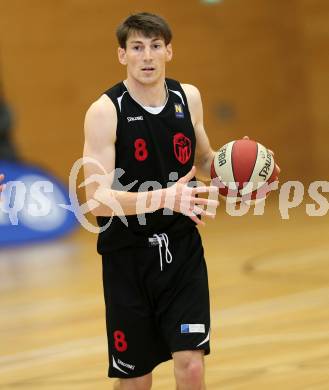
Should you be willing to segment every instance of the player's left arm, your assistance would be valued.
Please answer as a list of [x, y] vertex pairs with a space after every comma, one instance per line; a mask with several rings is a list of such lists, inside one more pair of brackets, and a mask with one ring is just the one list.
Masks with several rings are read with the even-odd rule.
[[210, 169], [215, 153], [212, 149], [208, 137], [204, 128], [203, 119], [203, 109], [201, 97], [199, 90], [195, 86], [188, 84], [181, 84], [187, 98], [189, 109], [191, 115], [192, 125], [193, 123], [196, 139], [196, 143], [195, 160], [194, 164], [197, 170], [196, 175], [199, 179], [206, 180], [210, 180]]

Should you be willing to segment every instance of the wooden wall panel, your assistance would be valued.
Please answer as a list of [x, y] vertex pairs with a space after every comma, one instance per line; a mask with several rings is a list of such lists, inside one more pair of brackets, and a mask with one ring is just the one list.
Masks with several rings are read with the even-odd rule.
[[214, 148], [224, 143], [247, 134], [275, 150], [283, 172], [282, 179], [324, 179], [329, 160], [326, 150], [329, 138], [327, 133], [328, 50], [329, 3], [324, 0], [233, 0], [227, 0], [215, 5], [204, 5], [198, 0], [183, 2], [141, 0], [137, 2], [122, 0], [60, 0], [13, 0], [9, 2], [0, 0], [0, 38], [4, 83], [7, 97], [17, 115], [16, 141], [22, 154], [26, 159], [47, 167], [66, 181], [72, 164], [82, 154], [83, 138], [82, 126], [85, 111], [91, 102], [106, 88], [124, 77], [124, 70], [117, 62], [114, 31], [118, 23], [129, 13], [145, 10], [162, 14], [171, 23], [174, 33], [174, 59], [168, 68], [168, 76], [197, 85], [202, 92], [205, 110], [205, 124]]
[[329, 116], [328, 112], [329, 100], [329, 2], [317, 0], [303, 0], [299, 2], [299, 15], [301, 22], [305, 53], [305, 66], [307, 70], [305, 73], [306, 82], [308, 86], [308, 96], [309, 104], [308, 108], [311, 118], [310, 125], [306, 132], [311, 133], [313, 138], [312, 149], [315, 164], [314, 177], [318, 180], [329, 180], [328, 167], [329, 169]]

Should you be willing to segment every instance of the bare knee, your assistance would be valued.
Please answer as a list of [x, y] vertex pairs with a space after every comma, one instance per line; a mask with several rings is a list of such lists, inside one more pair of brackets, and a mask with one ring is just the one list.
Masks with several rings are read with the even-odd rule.
[[152, 374], [148, 374], [143, 376], [134, 378], [124, 379], [119, 379], [115, 384], [114, 390], [150, 390], [152, 385]]
[[173, 354], [174, 360], [174, 369], [176, 381], [179, 390], [192, 389], [200, 390], [205, 388], [204, 385], [204, 372], [203, 351], [183, 351], [181, 352], [177, 352]]

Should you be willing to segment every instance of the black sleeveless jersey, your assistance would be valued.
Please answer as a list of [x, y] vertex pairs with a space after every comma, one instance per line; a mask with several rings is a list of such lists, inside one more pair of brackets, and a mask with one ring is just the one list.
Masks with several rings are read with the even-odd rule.
[[[179, 82], [169, 79], [165, 79], [168, 93], [167, 101], [162, 111], [158, 114], [152, 114], [145, 109], [131, 97], [123, 82], [117, 84], [105, 92], [115, 105], [118, 117], [115, 148], [115, 163], [116, 173], [112, 189], [136, 192], [166, 188], [169, 182], [173, 182], [185, 175], [191, 170], [194, 160], [196, 141], [187, 101], [186, 96]], [[195, 224], [190, 218], [180, 213], [173, 212], [172, 215], [164, 215], [164, 208], [151, 213], [146, 213], [142, 219], [137, 215], [126, 216], [128, 227], [123, 223], [119, 216], [113, 217], [111, 223], [109, 217], [97, 217], [98, 226], [103, 226], [109, 223], [109, 227], [98, 235], [97, 250], [101, 254], [127, 246], [134, 245], [155, 233], [166, 233], [170, 236], [176, 237], [190, 229], [194, 228]], [[151, 186], [154, 181], [156, 185]]]

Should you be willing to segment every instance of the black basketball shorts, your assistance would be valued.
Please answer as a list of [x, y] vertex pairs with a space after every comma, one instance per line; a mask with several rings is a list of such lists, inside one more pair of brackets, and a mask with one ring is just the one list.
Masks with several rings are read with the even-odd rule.
[[156, 365], [172, 358], [172, 352], [188, 350], [204, 350], [205, 355], [210, 353], [209, 339], [210, 335], [210, 309], [207, 271], [201, 239], [198, 230], [194, 228], [178, 238], [171, 238], [162, 233], [144, 240], [147, 245], [121, 249], [103, 256], [103, 278], [109, 358], [108, 377], [127, 378], [138, 377], [151, 372]]

